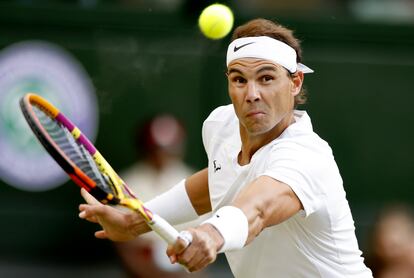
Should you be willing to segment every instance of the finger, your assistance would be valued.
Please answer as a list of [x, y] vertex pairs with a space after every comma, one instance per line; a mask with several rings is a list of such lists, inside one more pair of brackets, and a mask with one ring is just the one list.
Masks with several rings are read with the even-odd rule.
[[96, 198], [92, 196], [88, 191], [83, 188], [81, 188], [81, 195], [88, 204], [93, 205], [97, 205], [101, 204], [98, 200], [94, 199]]
[[79, 207], [80, 212], [79, 215], [80, 218], [86, 218], [95, 216], [95, 215], [99, 210], [94, 209], [94, 206], [83, 204], [82, 203]]
[[[198, 271], [204, 268], [209, 265], [209, 264], [213, 262], [210, 259], [206, 258], [202, 258], [201, 260], [194, 265], [188, 268], [189, 271], [192, 272]], [[190, 264], [191, 266], [191, 263]]]
[[172, 263], [176, 263], [177, 262], [183, 265], [186, 265], [187, 261], [185, 260], [180, 259], [181, 256], [180, 255], [186, 250], [187, 246], [187, 242], [183, 240], [178, 238], [176, 242], [172, 247], [172, 256], [170, 257], [170, 261], [172, 261]]
[[87, 204], [82, 204], [79, 206], [79, 210], [85, 214], [82, 214], [86, 217], [88, 217], [104, 215], [106, 214], [108, 209], [110, 209], [111, 208], [101, 204], [95, 205], [96, 204], [91, 205]]
[[[187, 262], [181, 264], [185, 264], [185, 265], [190, 272], [196, 271], [196, 269], [199, 269], [199, 265], [203, 260], [204, 259], [200, 256], [194, 255], [196, 256], [192, 256], [190, 260]], [[181, 262], [181, 260], [182, 259], [178, 258], [179, 262]]]
[[86, 212], [87, 211], [83, 210], [78, 214], [79, 218], [86, 219]]
[[104, 230], [100, 230], [100, 231], [95, 232], [95, 237], [101, 239], [106, 239], [108, 238], [107, 234]]
[[[176, 241], [173, 245], [169, 245], [166, 253], [170, 260], [170, 262], [174, 264], [174, 263], [178, 262], [178, 258], [177, 255], [182, 253], [191, 243], [191, 242], [193, 238], [191, 232], [186, 230], [181, 232]], [[184, 263], [179, 262], [182, 264]]]
[[175, 254], [181, 254], [191, 243], [193, 239], [193, 236], [190, 231], [186, 230], [183, 230], [179, 235], [176, 241], [173, 246]]
[[106, 207], [102, 205], [97, 206], [95, 205], [91, 205], [82, 204], [79, 208], [81, 212], [79, 213], [79, 217], [82, 219], [84, 219], [93, 223], [99, 223], [99, 216], [105, 215], [105, 213]]
[[180, 232], [178, 237], [177, 240], [179, 239], [184, 241], [184, 246], [187, 247], [191, 244], [193, 240], [193, 236], [191, 232], [188, 230], [184, 230]]
[[189, 259], [187, 264], [189, 268], [192, 268], [201, 263], [205, 258], [200, 254], [193, 253], [191, 257], [188, 257], [191, 259]]
[[173, 255], [169, 256], [170, 263], [173, 264], [177, 263], [178, 261], [177, 262], [177, 257], [174, 253]]
[[188, 270], [191, 272], [197, 271], [202, 269], [204, 268], [216, 260], [216, 254], [210, 253], [203, 253], [205, 254], [200, 253], [197, 255], [193, 256], [191, 260], [188, 263]]
[[172, 265], [173, 264], [177, 262], [177, 258], [175, 253], [174, 252], [174, 247], [171, 245], [170, 244], [167, 248], [166, 253]]
[[176, 255], [177, 259], [176, 257], [177, 262], [188, 267], [194, 266], [198, 261], [201, 261], [202, 257], [201, 259], [200, 255], [197, 255], [197, 248], [187, 248], [183, 253]]
[[87, 220], [89, 222], [99, 224], [99, 222], [97, 218], [95, 217], [88, 217], [90, 218], [85, 218], [85, 220]]
[[92, 207], [90, 206], [92, 205], [84, 204], [80, 204], [79, 207], [79, 211], [82, 212], [88, 210], [88, 208]]
[[174, 249], [172, 245], [168, 245], [166, 252], [167, 256], [171, 256], [174, 255]]
[[99, 219], [95, 216], [91, 216], [87, 217], [86, 214], [86, 212], [85, 211], [81, 211], [79, 214], [79, 218], [84, 219], [90, 222], [95, 223], [99, 223], [98, 220]]

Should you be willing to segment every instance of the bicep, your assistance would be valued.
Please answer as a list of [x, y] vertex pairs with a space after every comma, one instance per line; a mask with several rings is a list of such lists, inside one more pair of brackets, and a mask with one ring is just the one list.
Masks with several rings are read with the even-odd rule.
[[298, 212], [303, 207], [299, 199], [290, 187], [286, 184], [267, 176], [261, 176], [241, 190], [241, 191], [233, 202], [233, 205], [241, 209], [245, 214], [249, 223], [249, 234], [247, 242], [248, 243], [256, 237], [264, 228], [276, 225], [286, 220]]
[[206, 213], [211, 211], [211, 205], [209, 193], [208, 182], [208, 168], [199, 171], [194, 174], [186, 179], [186, 190], [192, 204], [198, 215], [202, 215]]

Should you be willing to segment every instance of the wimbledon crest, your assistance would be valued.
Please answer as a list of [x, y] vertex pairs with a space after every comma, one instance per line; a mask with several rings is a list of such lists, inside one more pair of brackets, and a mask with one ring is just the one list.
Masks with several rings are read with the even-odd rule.
[[28, 92], [33, 92], [42, 96], [52, 103], [71, 119], [90, 138], [94, 138], [97, 125], [97, 106], [95, 92], [87, 74], [81, 65], [69, 54], [59, 47], [50, 43], [35, 41], [27, 41], [11, 45], [0, 52], [0, 179], [11, 185], [21, 189], [32, 191], [47, 190], [58, 186], [67, 180], [67, 176], [37, 141], [24, 119], [19, 107], [19, 99]]

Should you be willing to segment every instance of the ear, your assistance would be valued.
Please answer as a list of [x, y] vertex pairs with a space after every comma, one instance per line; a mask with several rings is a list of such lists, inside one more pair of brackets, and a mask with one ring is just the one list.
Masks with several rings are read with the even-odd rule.
[[302, 71], [298, 71], [290, 77], [292, 77], [292, 84], [291, 91], [293, 96], [295, 96], [299, 94], [301, 90], [304, 78], [304, 74]]

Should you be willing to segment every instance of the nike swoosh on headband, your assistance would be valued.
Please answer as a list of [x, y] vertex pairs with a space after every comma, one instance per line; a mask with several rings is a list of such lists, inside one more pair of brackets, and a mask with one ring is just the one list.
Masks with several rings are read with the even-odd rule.
[[[312, 73], [313, 70], [300, 63], [297, 63], [297, 54], [294, 48], [283, 42], [267, 36], [260, 36], [256, 37], [241, 37], [231, 42], [227, 50], [226, 65], [228, 66], [234, 60], [244, 58], [252, 58], [268, 60], [280, 65], [287, 69], [290, 73], [294, 73], [298, 70], [304, 73]], [[255, 44], [240, 51], [240, 49], [254, 43]]]
[[248, 45], [255, 43], [256, 42], [250, 42], [243, 44], [239, 46], [236, 46], [235, 44], [234, 48], [234, 52], [236, 52], [240, 49]]

